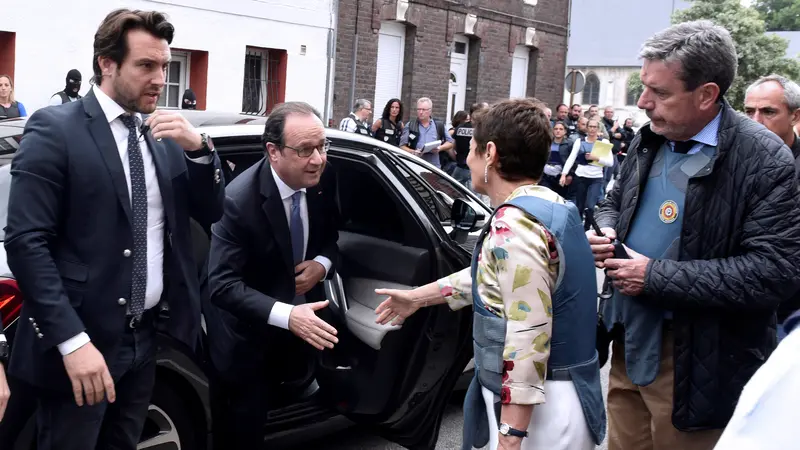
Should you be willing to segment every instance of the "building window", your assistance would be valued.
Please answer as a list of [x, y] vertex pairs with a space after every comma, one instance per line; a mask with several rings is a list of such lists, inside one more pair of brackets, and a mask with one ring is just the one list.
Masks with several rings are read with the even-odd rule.
[[287, 56], [286, 50], [267, 49], [248, 47], [245, 59], [245, 69], [243, 90], [242, 109], [243, 113], [262, 115], [268, 114], [276, 104], [283, 103], [285, 96], [286, 64]]
[[586, 78], [585, 85], [583, 91], [583, 104], [599, 104], [600, 82], [597, 76], [593, 73], [589, 73]]
[[[181, 102], [183, 97], [183, 90], [190, 88], [195, 93], [197, 100], [196, 109], [205, 111], [207, 102], [208, 62], [208, 52], [203, 50], [191, 49], [172, 48], [173, 60], [181, 62], [182, 69], [185, 74], [183, 78], [184, 84], [182, 88], [179, 92], [178, 101]], [[181, 107], [180, 103], [177, 107]]]
[[168, 108], [180, 108], [184, 90], [189, 88], [188, 77], [189, 69], [188, 54], [180, 52], [173, 52], [172, 59], [167, 68], [166, 75], [166, 82], [161, 96], [158, 101], [158, 106]]

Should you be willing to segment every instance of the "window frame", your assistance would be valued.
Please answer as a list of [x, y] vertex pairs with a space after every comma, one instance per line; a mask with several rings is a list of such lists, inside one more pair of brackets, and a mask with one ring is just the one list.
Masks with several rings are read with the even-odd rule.
[[[595, 104], [599, 105], [600, 104], [599, 100], [600, 96], [601, 84], [599, 77], [593, 72], [589, 72], [591, 73], [587, 74], [584, 86], [582, 103], [588, 105]], [[592, 91], [589, 90], [589, 86], [593, 87]], [[594, 88], [596, 85], [596, 91]]]
[[[189, 52], [177, 51], [173, 51], [171, 61], [167, 68], [165, 76], [165, 84], [164, 89], [160, 98], [158, 107], [165, 109], [181, 109], [183, 93], [190, 87], [190, 62], [191, 60]], [[179, 74], [177, 83], [170, 82], [171, 67], [172, 63], [179, 63]], [[177, 89], [178, 93], [176, 105], [169, 105], [169, 89]], [[161, 103], [162, 98], [164, 102], [163, 106]]]

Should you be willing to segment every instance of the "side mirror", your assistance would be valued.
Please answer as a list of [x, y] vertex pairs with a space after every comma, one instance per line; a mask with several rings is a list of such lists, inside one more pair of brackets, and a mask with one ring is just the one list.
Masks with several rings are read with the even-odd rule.
[[470, 202], [463, 199], [456, 199], [453, 203], [451, 211], [451, 222], [453, 226], [453, 231], [451, 237], [457, 242], [462, 243], [466, 242], [467, 237], [469, 233], [480, 229], [483, 224], [485, 217], [478, 207]]

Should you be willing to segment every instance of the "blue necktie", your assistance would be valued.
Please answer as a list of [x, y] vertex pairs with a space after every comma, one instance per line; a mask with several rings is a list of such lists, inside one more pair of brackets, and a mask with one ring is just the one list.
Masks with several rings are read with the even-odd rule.
[[130, 316], [140, 317], [145, 309], [145, 300], [147, 273], [147, 193], [143, 160], [137, 134], [137, 117], [124, 114], [119, 117], [129, 131], [128, 144], [128, 156], [130, 169], [133, 243], [133, 254], [131, 294], [129, 309]]
[[304, 260], [304, 231], [300, 208], [300, 201], [303, 195], [302, 191], [297, 191], [292, 196], [292, 200], [290, 216], [290, 230], [291, 240], [294, 262], [295, 266]]

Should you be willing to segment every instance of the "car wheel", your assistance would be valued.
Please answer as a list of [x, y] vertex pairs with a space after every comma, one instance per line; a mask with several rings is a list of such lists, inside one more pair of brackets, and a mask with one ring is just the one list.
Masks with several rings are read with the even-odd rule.
[[186, 407], [187, 402], [183, 401], [175, 391], [169, 389], [161, 383], [156, 383], [147, 417], [138, 448], [138, 450], [191, 450], [202, 448], [199, 444], [203, 442], [202, 435], [197, 431], [205, 428], [200, 424], [194, 423], [192, 412]]

